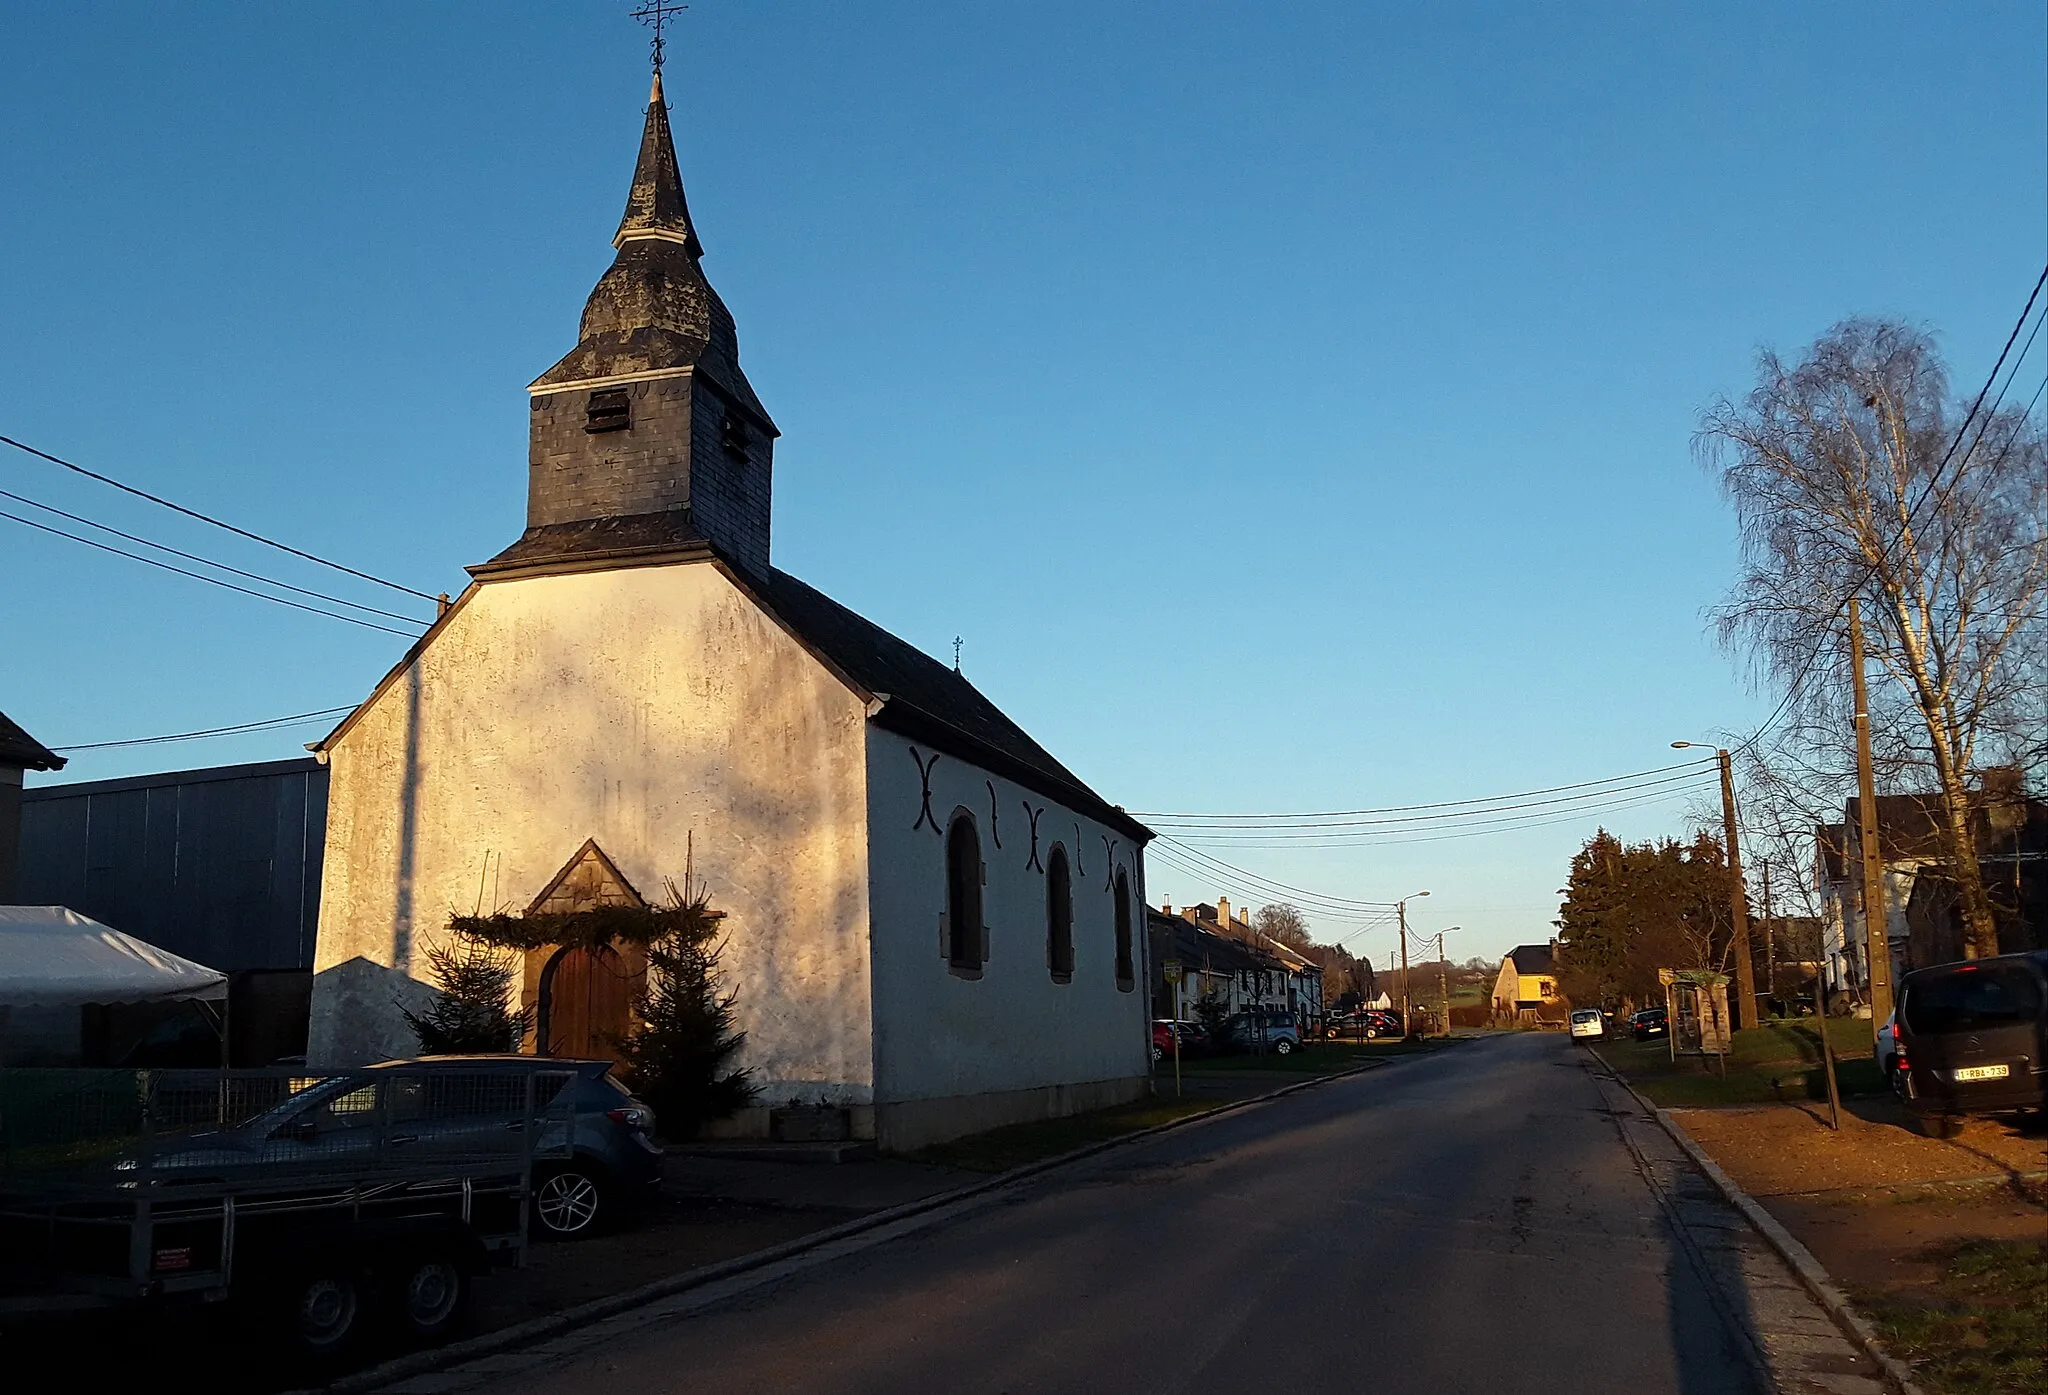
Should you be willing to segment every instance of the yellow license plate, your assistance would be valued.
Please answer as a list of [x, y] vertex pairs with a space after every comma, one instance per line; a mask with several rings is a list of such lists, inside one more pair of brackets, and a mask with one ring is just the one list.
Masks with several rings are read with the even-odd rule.
[[1958, 1082], [2001, 1079], [2008, 1078], [2009, 1068], [2007, 1064], [1997, 1064], [1977, 1067], [1959, 1068], [1953, 1072], [1953, 1079]]

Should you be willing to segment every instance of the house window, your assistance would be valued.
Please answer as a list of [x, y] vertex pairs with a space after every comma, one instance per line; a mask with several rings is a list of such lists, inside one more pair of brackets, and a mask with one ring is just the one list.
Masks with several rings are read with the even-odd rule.
[[631, 428], [630, 403], [627, 391], [622, 388], [591, 392], [586, 409], [586, 432], [593, 434]]
[[1114, 882], [1115, 950], [1115, 967], [1117, 987], [1122, 991], [1129, 992], [1135, 988], [1132, 914], [1128, 878], [1124, 871], [1118, 870]]
[[1554, 981], [1542, 978], [1539, 982], [1539, 992], [1542, 997], [1547, 998], [1554, 996], [1556, 991]]
[[1073, 912], [1071, 881], [1068, 859], [1063, 846], [1055, 844], [1047, 861], [1047, 962], [1054, 983], [1071, 982], [1074, 964], [1072, 928]]
[[947, 904], [945, 944], [950, 969], [963, 976], [979, 978], [986, 955], [985, 932], [983, 920], [983, 873], [978, 836], [971, 814], [959, 809], [949, 825], [946, 841]]

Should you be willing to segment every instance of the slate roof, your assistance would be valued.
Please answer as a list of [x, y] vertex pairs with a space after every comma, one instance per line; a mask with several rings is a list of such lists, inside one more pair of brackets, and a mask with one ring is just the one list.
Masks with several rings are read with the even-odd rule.
[[1550, 944], [1519, 946], [1510, 951], [1509, 957], [1514, 963], [1518, 975], [1531, 976], [1554, 974], [1557, 970], [1556, 959]]
[[43, 771], [59, 770], [67, 764], [67, 759], [52, 752], [4, 714], [0, 712], [0, 765]]
[[1095, 793], [959, 673], [787, 573], [773, 569], [765, 579], [734, 569], [736, 579], [804, 644], [856, 686], [886, 700], [876, 723], [997, 772], [1143, 842], [1151, 839], [1151, 831]]

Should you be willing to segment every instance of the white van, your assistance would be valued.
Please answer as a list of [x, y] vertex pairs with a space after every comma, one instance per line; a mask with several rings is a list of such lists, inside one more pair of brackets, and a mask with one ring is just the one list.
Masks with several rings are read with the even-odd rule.
[[1604, 1038], [1604, 1019], [1602, 1011], [1598, 1009], [1581, 1009], [1572, 1011], [1569, 1021], [1570, 1036], [1575, 1039]]

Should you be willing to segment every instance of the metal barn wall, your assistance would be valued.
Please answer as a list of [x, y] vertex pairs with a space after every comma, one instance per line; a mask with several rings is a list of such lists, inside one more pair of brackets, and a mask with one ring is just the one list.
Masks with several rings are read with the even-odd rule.
[[150, 943], [223, 971], [310, 970], [313, 965], [330, 772], [311, 757], [28, 789], [24, 794], [17, 892], [18, 903], [64, 905]]

